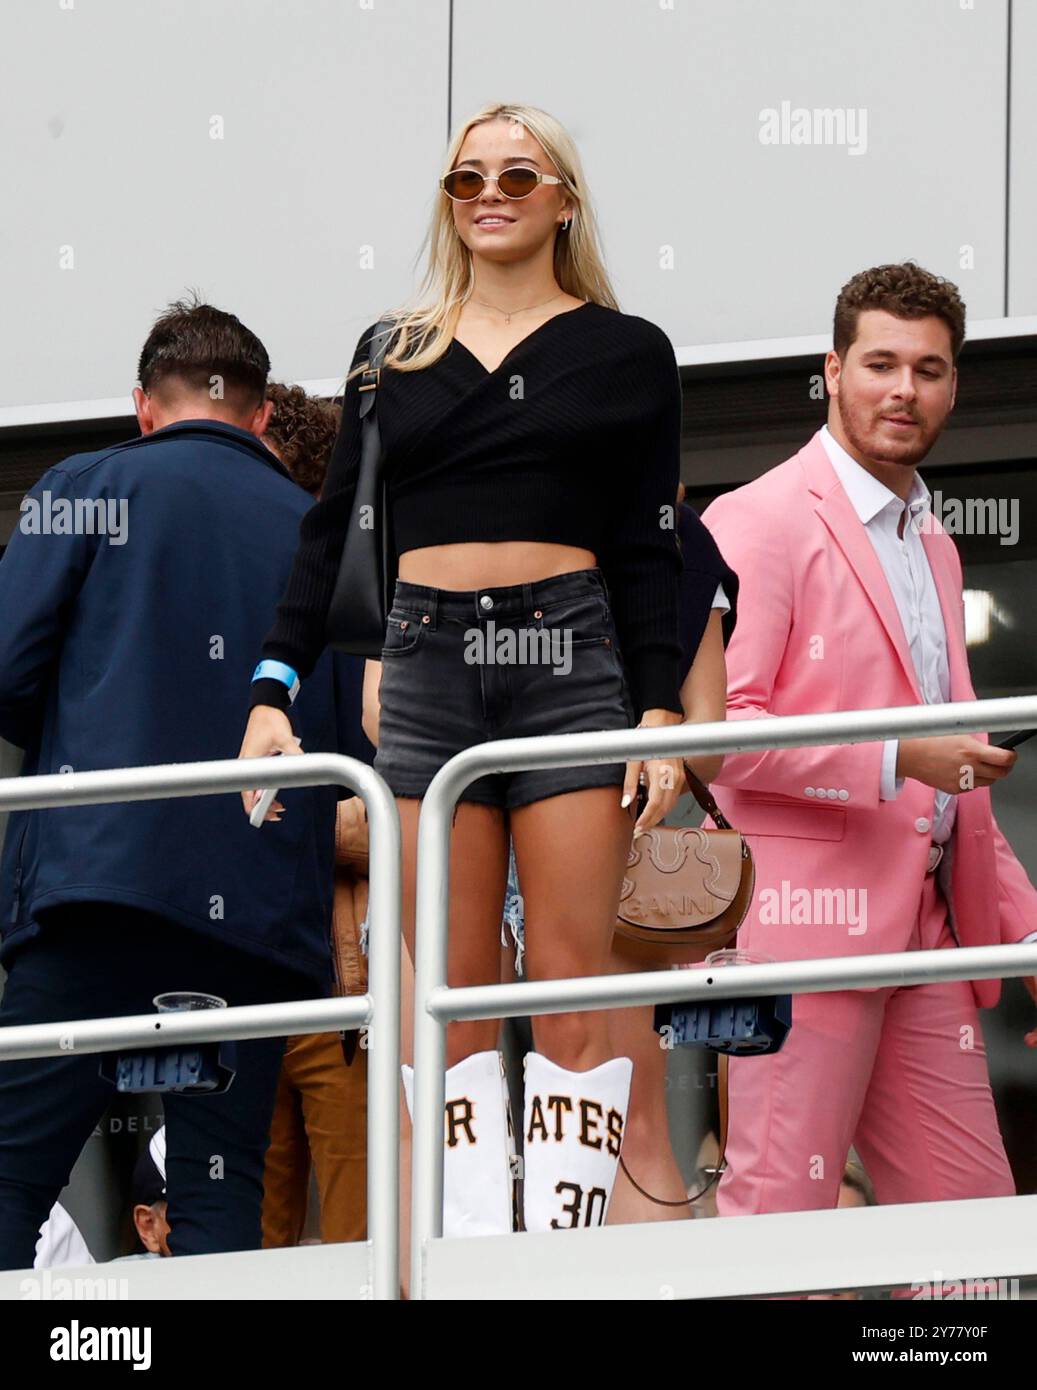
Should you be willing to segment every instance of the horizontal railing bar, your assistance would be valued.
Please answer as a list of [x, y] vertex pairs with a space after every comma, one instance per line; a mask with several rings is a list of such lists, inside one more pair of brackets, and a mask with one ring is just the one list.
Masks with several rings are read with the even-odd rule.
[[368, 1222], [372, 1295], [379, 1300], [399, 1297], [398, 1240], [399, 1146], [399, 1057], [401, 853], [400, 821], [396, 803], [384, 780], [368, 765], [341, 754], [317, 753], [146, 766], [0, 779], [0, 810], [27, 810], [205, 795], [269, 787], [340, 786], [359, 794], [365, 803], [370, 831], [369, 887], [370, 993], [360, 998], [292, 1001], [178, 1015], [144, 1015], [0, 1028], [0, 1060], [60, 1054], [73, 1050], [88, 1054], [157, 1044], [157, 1035], [176, 1042], [265, 1037], [353, 1029], [371, 1023], [371, 1056], [368, 1079]]
[[[480, 986], [451, 991], [446, 987], [451, 829], [456, 806], [464, 790], [483, 775], [510, 771], [582, 766], [666, 757], [736, 753], [942, 735], [957, 732], [988, 733], [1037, 727], [1037, 695], [993, 699], [742, 719], [495, 741], [464, 749], [440, 768], [426, 790], [419, 817], [416, 900], [414, 1137], [411, 1238], [412, 1299], [425, 1296], [425, 1253], [441, 1237], [443, 1180], [443, 1109], [445, 1089], [446, 1021], [574, 1011], [696, 997], [668, 971], [630, 977], [600, 977], [510, 986]], [[1037, 967], [1037, 950], [1009, 946], [967, 950], [997, 952], [988, 965], [956, 969], [933, 961], [924, 978], [992, 978], [1029, 973]], [[807, 964], [774, 963], [770, 991], [799, 992], [904, 982], [910, 977], [899, 963], [883, 978], [873, 956], [864, 958], [863, 974], [830, 975], [827, 983], [801, 975], [799, 987], [781, 986], [777, 966], [795, 970]], [[738, 966], [738, 981], [725, 987], [729, 998], [753, 987], [751, 971], [762, 967]]]
[[707, 967], [454, 988], [439, 987], [428, 1001], [428, 1011], [440, 1022], [522, 1016], [714, 998], [764, 997], [788, 993], [808, 993], [964, 979], [982, 979], [1037, 975], [1037, 942], [1026, 945], [958, 948], [724, 967], [712, 970]]
[[337, 784], [359, 792], [362, 788], [354, 761], [340, 754], [316, 753], [248, 759], [229, 759], [54, 774], [0, 779], [0, 811], [39, 809], [62, 806], [176, 798], [275, 787], [282, 788]]
[[[1022, 1279], [1037, 1272], [1037, 1257], [1031, 1235], [1037, 1215], [1037, 1195], [1023, 1195], [837, 1209], [753, 1214], [702, 1220], [655, 1221], [558, 1232], [432, 1240], [428, 1250], [425, 1298], [464, 1300], [513, 1300], [528, 1297], [531, 1283], [540, 1301], [759, 1298], [817, 1291], [900, 1286], [911, 1296], [945, 1301], [960, 1313], [962, 1290], [953, 1291], [952, 1280]], [[969, 1301], [970, 1312], [977, 1313], [983, 1302]], [[1001, 1297], [1013, 1296], [1010, 1283]]]
[[638, 759], [769, 750], [778, 748], [848, 744], [892, 738], [934, 736], [957, 732], [992, 732], [1037, 726], [1037, 695], [964, 702], [720, 721], [669, 726], [500, 740], [474, 746], [454, 756], [435, 776], [425, 799], [435, 786], [438, 795], [452, 802], [475, 779], [488, 773], [586, 765]]
[[359, 1029], [372, 1022], [372, 996], [365, 995], [170, 1013], [159, 1013], [6, 1027], [0, 1028], [0, 1066], [5, 1060], [145, 1048], [230, 1039], [261, 1038]]

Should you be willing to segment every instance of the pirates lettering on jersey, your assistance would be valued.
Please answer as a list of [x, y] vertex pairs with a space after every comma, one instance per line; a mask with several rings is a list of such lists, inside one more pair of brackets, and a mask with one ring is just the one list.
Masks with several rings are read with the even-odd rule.
[[455, 1148], [461, 1141], [461, 1132], [465, 1135], [469, 1144], [476, 1144], [476, 1137], [473, 1127], [475, 1107], [471, 1099], [466, 1096], [445, 1101], [447, 1133], [446, 1141], [448, 1148]]
[[[577, 1103], [578, 1117], [578, 1141], [589, 1149], [601, 1150], [604, 1141], [609, 1156], [618, 1157], [621, 1147], [624, 1118], [622, 1112], [610, 1107], [606, 1115], [600, 1102], [580, 1097]], [[536, 1140], [563, 1142], [569, 1130], [566, 1123], [574, 1111], [573, 1099], [564, 1095], [548, 1095], [545, 1100], [535, 1094], [530, 1101], [530, 1115], [526, 1143]], [[554, 1124], [549, 1127], [545, 1112], [545, 1103]], [[602, 1119], [606, 1122], [606, 1136], [599, 1133]]]

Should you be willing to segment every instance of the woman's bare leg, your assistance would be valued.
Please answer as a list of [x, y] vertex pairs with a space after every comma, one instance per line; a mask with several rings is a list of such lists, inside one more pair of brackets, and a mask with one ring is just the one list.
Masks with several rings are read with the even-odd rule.
[[[690, 1206], [662, 1206], [637, 1193], [624, 1172], [624, 1165], [640, 1187], [663, 1201], [684, 1201], [687, 1192], [670, 1143], [666, 1093], [668, 1055], [652, 1025], [654, 1009], [650, 1006], [609, 1011], [610, 1040], [617, 1055], [630, 1056], [634, 1064], [632, 1085], [622, 1152], [623, 1163], [618, 1174], [607, 1219], [609, 1225], [690, 1218]], [[617, 935], [613, 941], [608, 968], [611, 973], [629, 973], [681, 963], [681, 952], [657, 951], [649, 955]]]
[[[511, 820], [519, 882], [525, 907], [526, 971], [528, 979], [540, 980], [605, 974], [633, 824], [630, 812], [621, 808], [619, 787], [585, 789], [549, 798], [512, 811]], [[616, 1055], [610, 1047], [607, 1012], [593, 1011], [536, 1016], [532, 1021], [537, 1050], [561, 1067], [574, 1071], [589, 1070]]]

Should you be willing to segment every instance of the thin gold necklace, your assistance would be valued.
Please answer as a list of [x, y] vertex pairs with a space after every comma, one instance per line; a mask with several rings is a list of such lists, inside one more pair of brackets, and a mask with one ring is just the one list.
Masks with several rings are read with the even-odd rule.
[[505, 325], [510, 324], [512, 315], [528, 311], [534, 308], [540, 307], [562, 296], [563, 292], [559, 292], [547, 300], [535, 305], [508, 312], [483, 300], [476, 300], [475, 302], [491, 308], [500, 313], [505, 315], [504, 320]]

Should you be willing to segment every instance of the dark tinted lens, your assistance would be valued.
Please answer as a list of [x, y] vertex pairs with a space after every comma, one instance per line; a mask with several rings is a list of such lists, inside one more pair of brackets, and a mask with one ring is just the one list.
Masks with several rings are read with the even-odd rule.
[[482, 190], [484, 181], [482, 175], [476, 170], [457, 170], [449, 173], [444, 180], [444, 188], [451, 197], [461, 200], [470, 200], [478, 196]]
[[517, 167], [505, 170], [501, 173], [498, 185], [500, 191], [508, 197], [517, 198], [528, 196], [538, 184], [538, 176], [535, 170], [525, 167]]

